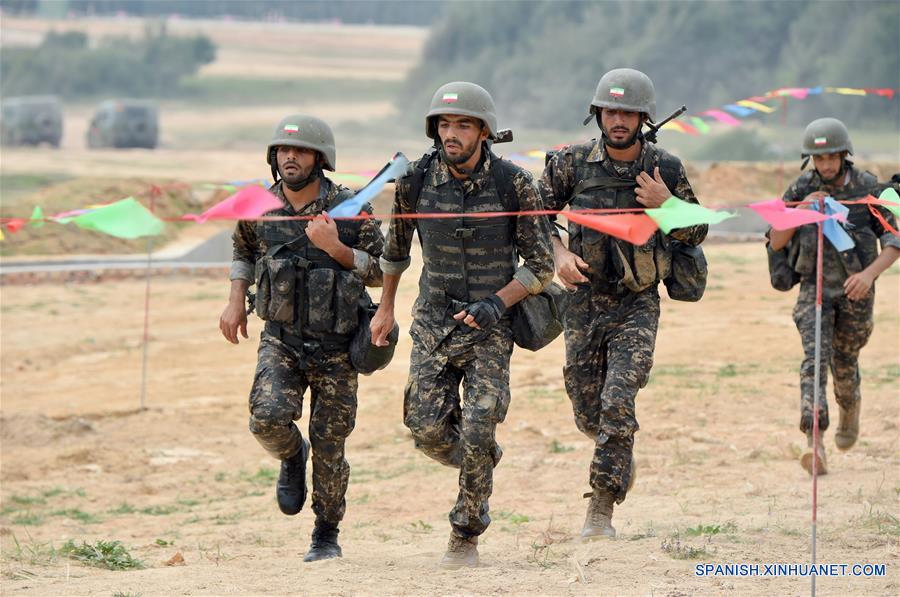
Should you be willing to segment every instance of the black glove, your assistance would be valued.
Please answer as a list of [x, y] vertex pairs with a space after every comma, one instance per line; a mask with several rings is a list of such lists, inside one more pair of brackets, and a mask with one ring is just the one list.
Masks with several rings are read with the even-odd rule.
[[507, 310], [506, 306], [500, 298], [495, 293], [488, 297], [479, 301], [469, 304], [464, 310], [474, 318], [475, 322], [480, 328], [484, 330], [488, 329], [499, 321]]

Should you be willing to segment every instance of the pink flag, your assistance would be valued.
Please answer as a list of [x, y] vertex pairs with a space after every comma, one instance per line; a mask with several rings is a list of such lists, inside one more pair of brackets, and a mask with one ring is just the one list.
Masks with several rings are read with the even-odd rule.
[[780, 198], [772, 200], [748, 204], [748, 207], [754, 211], [776, 230], [785, 230], [798, 227], [803, 225], [827, 220], [830, 216], [811, 209], [802, 209], [788, 208]]
[[644, 214], [629, 214], [599, 215], [564, 212], [561, 214], [576, 223], [629, 242], [636, 245], [644, 245], [658, 228], [656, 222]]
[[719, 121], [731, 126], [736, 126], [740, 125], [740, 121], [736, 119], [730, 115], [722, 111], [714, 109], [712, 109], [701, 113], [701, 114], [708, 115], [714, 118]]
[[257, 185], [250, 185], [241, 189], [233, 195], [212, 207], [199, 216], [194, 214], [187, 214], [181, 218], [202, 223], [210, 219], [230, 220], [253, 219], [261, 216], [268, 212], [283, 206], [282, 201], [267, 190]]

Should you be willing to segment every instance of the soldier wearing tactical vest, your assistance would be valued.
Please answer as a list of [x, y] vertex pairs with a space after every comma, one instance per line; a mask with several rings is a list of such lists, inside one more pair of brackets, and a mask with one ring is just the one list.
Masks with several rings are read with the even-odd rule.
[[[670, 274], [672, 260], [671, 245], [675, 240], [694, 248], [704, 240], [708, 226], [702, 225], [674, 230], [667, 234], [657, 231], [646, 244], [639, 247], [570, 221], [566, 248], [555, 229], [553, 241], [557, 275], [572, 294], [565, 316], [566, 362], [563, 372], [577, 427], [596, 443], [589, 478], [592, 490], [582, 535], [585, 540], [616, 535], [611, 520], [614, 504], [622, 502], [634, 481], [633, 443], [638, 424], [635, 415], [635, 396], [647, 382], [652, 364], [660, 310], [658, 284]], [[655, 90], [646, 74], [632, 69], [614, 69], [601, 77], [584, 124], [595, 118], [602, 132], [601, 138], [563, 148], [549, 159], [539, 185], [546, 209], [644, 208], [656, 208], [673, 195], [687, 202], [698, 203], [680, 160], [644, 138], [641, 126], [656, 119]]]
[[[404, 422], [413, 434], [416, 447], [438, 462], [459, 469], [459, 494], [449, 517], [452, 529], [447, 552], [440, 564], [448, 569], [478, 565], [477, 540], [490, 523], [488, 499], [492, 491], [492, 474], [503, 453], [495, 440], [495, 426], [504, 419], [510, 401], [509, 364], [513, 346], [509, 309], [530, 294], [539, 294], [552, 280], [553, 268], [548, 225], [543, 217], [392, 218], [381, 265], [385, 277], [381, 303], [371, 325], [373, 342], [381, 343], [394, 323], [394, 302], [400, 277], [409, 265], [413, 233], [418, 231], [424, 260], [410, 333], [413, 340], [409, 378], [404, 397]], [[542, 209], [531, 174], [490, 151], [498, 132], [494, 102], [486, 90], [472, 83], [454, 81], [437, 89], [426, 117], [426, 133], [436, 147], [410, 167], [407, 175], [397, 181], [393, 214], [465, 214]]]
[[[874, 216], [867, 205], [850, 204], [845, 229], [856, 244], [851, 250], [839, 251], [826, 239], [823, 245], [823, 285], [821, 347], [819, 431], [817, 466], [819, 475], [827, 472], [825, 451], [821, 436], [830, 424], [825, 394], [828, 365], [833, 373], [835, 398], [839, 408], [839, 420], [834, 442], [840, 450], [849, 450], [858, 439], [861, 401], [858, 356], [873, 331], [874, 280], [900, 256], [900, 239], [886, 227], [885, 223], [897, 230], [893, 215], [881, 206], [875, 207], [882, 218]], [[860, 199], [871, 193], [877, 194], [878, 182], [874, 175], [858, 170], [847, 157], [854, 152], [848, 130], [841, 121], [833, 118], [821, 118], [810, 123], [804, 133], [802, 159], [804, 168], [811, 157], [815, 168], [804, 173], [784, 192], [784, 202], [802, 202], [797, 208], [808, 209], [827, 196], [840, 200]], [[801, 456], [801, 465], [812, 475], [813, 417], [815, 381], [815, 333], [817, 228], [813, 224], [783, 231], [770, 230], [768, 234], [770, 250], [787, 252], [787, 261], [801, 286], [793, 317], [801, 336], [804, 355], [800, 373], [801, 407], [800, 430], [807, 435], [808, 448]], [[882, 252], [878, 253], [877, 240], [881, 242]]]
[[234, 249], [229, 302], [219, 321], [224, 338], [237, 345], [239, 331], [247, 339], [244, 298], [249, 286], [256, 284], [255, 310], [266, 323], [260, 339], [257, 370], [250, 394], [250, 430], [267, 452], [282, 462], [275, 494], [281, 512], [292, 516], [300, 511], [307, 495], [306, 467], [310, 446], [294, 422], [301, 417], [303, 394], [310, 389], [309, 434], [312, 451], [312, 508], [316, 516], [311, 547], [303, 561], [311, 561], [342, 556], [337, 528], [345, 513], [349, 466], [344, 457], [344, 442], [354, 427], [357, 405], [357, 376], [347, 348], [360, 327], [360, 306], [370, 300], [363, 286], [381, 286], [381, 272], [378, 261], [383, 248], [383, 237], [376, 219], [334, 221], [324, 213], [354, 194], [329, 180], [322, 171], [335, 169], [336, 156], [333, 133], [326, 123], [310, 115], [289, 115], [279, 123], [265, 154], [276, 182], [269, 188], [284, 204], [266, 216], [316, 216], [313, 220], [240, 221], [233, 236]]

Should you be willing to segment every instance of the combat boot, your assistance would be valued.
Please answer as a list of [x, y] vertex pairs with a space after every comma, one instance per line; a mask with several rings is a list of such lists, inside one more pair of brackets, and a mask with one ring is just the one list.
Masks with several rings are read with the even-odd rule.
[[287, 515], [296, 515], [302, 509], [307, 495], [306, 478], [306, 464], [309, 453], [309, 443], [303, 438], [299, 451], [287, 459], [282, 460], [280, 474], [276, 486], [276, 496], [280, 510]]
[[599, 489], [595, 488], [591, 494], [585, 494], [590, 500], [583, 529], [581, 533], [582, 540], [589, 541], [604, 537], [616, 538], [616, 531], [611, 522], [615, 499], [606, 489]]
[[478, 540], [477, 536], [466, 538], [459, 536], [452, 532], [447, 550], [440, 563], [441, 567], [447, 569], [457, 569], [465, 567], [472, 568], [477, 567], [479, 562], [479, 557], [477, 549]]
[[861, 405], [859, 400], [853, 406], [846, 410], [841, 406], [839, 410], [839, 423], [835, 435], [835, 443], [838, 449], [843, 450], [848, 450], [856, 443], [859, 433], [859, 421]]
[[[800, 458], [801, 465], [811, 476], [813, 473], [813, 432], [808, 430], [807, 435], [808, 446]], [[817, 475], [823, 475], [827, 474], [827, 465], [824, 445], [822, 439], [822, 433], [820, 430], [817, 449]]]
[[337, 538], [339, 532], [338, 525], [322, 521], [317, 520], [312, 535], [312, 540], [310, 549], [303, 559], [304, 562], [310, 562], [338, 557], [342, 557], [342, 551], [338, 543]]

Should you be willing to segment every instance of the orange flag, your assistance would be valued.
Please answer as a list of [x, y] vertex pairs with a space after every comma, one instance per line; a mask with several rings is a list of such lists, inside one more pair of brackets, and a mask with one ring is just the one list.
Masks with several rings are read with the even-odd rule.
[[561, 215], [578, 224], [627, 241], [636, 245], [644, 245], [658, 228], [657, 223], [645, 214], [628, 214], [598, 215], [564, 212]]

